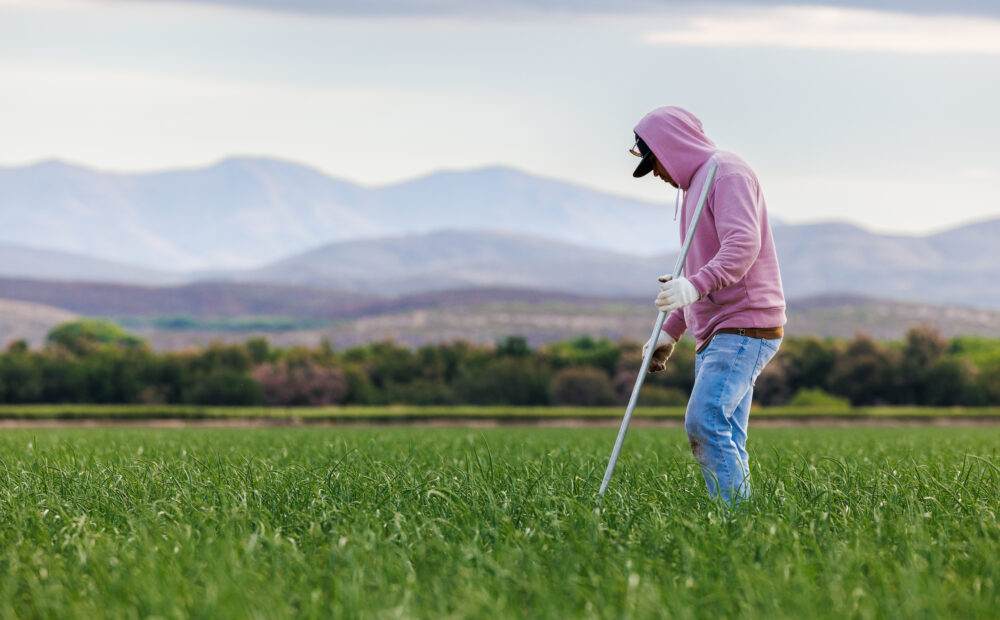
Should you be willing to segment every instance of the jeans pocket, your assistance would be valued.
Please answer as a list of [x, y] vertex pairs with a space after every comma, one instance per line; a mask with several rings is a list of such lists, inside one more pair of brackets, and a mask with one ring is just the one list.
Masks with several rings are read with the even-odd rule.
[[751, 382], [754, 386], [758, 376], [775, 355], [780, 347], [781, 339], [761, 339], [760, 342], [761, 343], [757, 362]]

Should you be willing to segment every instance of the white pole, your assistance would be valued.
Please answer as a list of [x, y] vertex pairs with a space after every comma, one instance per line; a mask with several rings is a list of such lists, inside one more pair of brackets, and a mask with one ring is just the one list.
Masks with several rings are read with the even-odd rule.
[[[638, 398], [642, 386], [667, 313], [660, 311], [640, 369], [605, 473], [599, 491], [599, 495], [603, 496], [614, 471]], [[712, 162], [701, 192], [694, 214], [689, 226], [684, 242], [673, 271], [673, 276], [675, 280], [680, 277], [695, 231], [699, 221], [712, 183], [718, 167], [716, 163]]]

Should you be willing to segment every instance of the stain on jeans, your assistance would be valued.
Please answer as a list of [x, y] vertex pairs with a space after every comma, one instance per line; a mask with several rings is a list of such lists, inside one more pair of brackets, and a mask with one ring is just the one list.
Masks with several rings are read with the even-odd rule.
[[695, 459], [699, 464], [704, 464], [704, 449], [703, 444], [704, 438], [696, 435], [689, 435], [688, 440]]

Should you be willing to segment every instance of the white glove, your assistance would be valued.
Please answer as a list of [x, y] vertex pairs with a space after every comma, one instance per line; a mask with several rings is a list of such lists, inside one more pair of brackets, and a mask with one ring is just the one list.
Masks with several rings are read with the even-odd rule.
[[674, 280], [672, 275], [668, 274], [658, 278], [661, 283], [661, 290], [654, 303], [662, 312], [670, 312], [676, 309], [685, 307], [690, 305], [699, 299], [700, 295], [694, 285], [686, 278], [682, 276]]
[[[665, 333], [659, 338], [651, 359], [648, 371], [650, 373], [661, 371], [665, 369], [665, 363], [672, 353], [676, 342], [672, 337]], [[644, 358], [649, 346], [649, 341], [643, 345], [642, 354]]]

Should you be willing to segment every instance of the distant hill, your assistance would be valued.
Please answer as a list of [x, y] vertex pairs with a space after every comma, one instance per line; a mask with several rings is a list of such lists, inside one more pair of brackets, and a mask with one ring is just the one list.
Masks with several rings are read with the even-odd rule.
[[266, 285], [250, 283], [210, 282], [178, 286], [153, 287], [119, 284], [43, 281], [0, 278], [0, 299], [17, 300], [27, 306], [59, 308], [84, 315], [120, 318], [187, 316], [203, 319], [253, 317], [278, 317], [335, 321], [421, 309], [473, 307], [494, 304], [524, 304], [533, 305], [564, 304], [585, 308], [625, 302], [644, 305], [643, 300], [579, 295], [555, 291], [508, 288], [477, 288], [415, 293], [398, 297], [391, 297], [288, 285]]
[[52, 328], [59, 324], [77, 319], [77, 314], [61, 309], [34, 303], [4, 299], [0, 299], [0, 347], [6, 348], [11, 342], [24, 339], [33, 347], [37, 347], [44, 343], [45, 337]]
[[[663, 254], [645, 257], [578, 246], [538, 237], [485, 231], [447, 232], [332, 244], [281, 260], [261, 269], [229, 275], [240, 280], [284, 282], [388, 294], [398, 294], [472, 286], [495, 287], [530, 287], [592, 295], [649, 295], [656, 292], [655, 277], [672, 269], [676, 254]], [[994, 250], [994, 239], [1000, 239], [1000, 218], [927, 237], [910, 237], [875, 234], [847, 224], [782, 225], [774, 230], [787, 299], [835, 293], [843, 293], [916, 302], [1000, 308], [1000, 260]]]
[[0, 242], [51, 248], [164, 271], [210, 270], [261, 265], [331, 242], [421, 233], [443, 229], [491, 229], [538, 235], [611, 250], [650, 253], [678, 245], [669, 206], [628, 199], [502, 167], [441, 173], [390, 186], [369, 188], [331, 177], [308, 167], [274, 159], [231, 158], [205, 168], [142, 174], [112, 174], [56, 161], [0, 170]]
[[[445, 291], [439, 296], [426, 294], [395, 300], [393, 307], [386, 304], [372, 307], [361, 315], [318, 329], [262, 333], [277, 346], [301, 344], [314, 346], [327, 339], [338, 349], [374, 341], [390, 340], [413, 346], [435, 342], [460, 340], [488, 345], [511, 335], [525, 336], [533, 346], [586, 335], [618, 341], [625, 339], [641, 341], [648, 337], [656, 315], [649, 300], [593, 298], [558, 295], [551, 297], [535, 292], [512, 302], [513, 292], [495, 290], [485, 294], [481, 291]], [[846, 296], [832, 297], [791, 300], [787, 332], [790, 336], [851, 337], [863, 333], [882, 339], [899, 339], [914, 324], [932, 324], [948, 337], [966, 333], [1000, 338], [1000, 312], [902, 303]], [[219, 340], [239, 342], [249, 337], [254, 331], [168, 330], [146, 328], [138, 331], [159, 349], [174, 349], [206, 344]]]
[[832, 223], [778, 227], [774, 232], [787, 297], [793, 298], [843, 292], [878, 298], [887, 298], [923, 303], [1000, 308], [1000, 256], [996, 251], [996, 240], [1000, 238], [1000, 219], [994, 219], [923, 237], [896, 236], [873, 233], [848, 224]]
[[28, 247], [12, 244], [0, 244], [0, 277], [54, 280], [74, 280], [92, 282], [110, 282], [144, 284], [165, 284], [178, 282], [184, 279], [183, 275], [140, 268], [132, 265], [94, 258], [90, 256], [75, 253]]
[[897, 339], [903, 336], [908, 327], [918, 324], [935, 326], [944, 336], [976, 335], [1000, 338], [1000, 310], [990, 310], [958, 306], [904, 302], [851, 295], [824, 295], [790, 300], [788, 312], [788, 332], [793, 335], [814, 335], [824, 337], [850, 337], [860, 332], [880, 339]]
[[[613, 339], [644, 339], [648, 334], [656, 315], [649, 296], [592, 296], [534, 289], [478, 288], [424, 292], [392, 298], [306, 287], [228, 283], [211, 283], [174, 287], [148, 287], [0, 279], [0, 297], [22, 296], [29, 299], [49, 301], [49, 305], [10, 301], [0, 302], [0, 336], [15, 333], [39, 343], [50, 327], [81, 314], [116, 318], [163, 350], [222, 340], [241, 341], [259, 332], [278, 344], [318, 344], [324, 337], [340, 347], [390, 338], [409, 345], [450, 339], [489, 343], [509, 335], [525, 335], [534, 345], [584, 335]], [[846, 337], [862, 332], [880, 338], [899, 338], [914, 324], [931, 324], [947, 335], [967, 334], [1000, 337], [1000, 311], [902, 302], [845, 294], [792, 299], [789, 303], [788, 334]], [[296, 320], [286, 327], [240, 321], [247, 317], [278, 317]], [[191, 323], [154, 320], [184, 315], [201, 321]], [[77, 313], [51, 307], [62, 302]]]
[[0, 297], [48, 305], [91, 316], [122, 317], [136, 317], [186, 315], [199, 318], [262, 316], [334, 319], [343, 316], [355, 316], [359, 309], [382, 298], [367, 294], [271, 284], [208, 282], [177, 286], [151, 287], [121, 284], [47, 281], [21, 279], [0, 279]]
[[[647, 296], [656, 292], [655, 277], [672, 269], [675, 254], [641, 256], [576, 245], [538, 236], [491, 231], [440, 231], [431, 233], [329, 244], [250, 270], [204, 272], [181, 276], [59, 252], [0, 245], [0, 276], [40, 279], [100, 281], [156, 285], [176, 282], [175, 278], [207, 282], [218, 281], [288, 285], [388, 297], [460, 288], [530, 288], [600, 296]], [[845, 224], [782, 225], [774, 230], [787, 299], [836, 293], [913, 302], [1000, 309], [1000, 282], [992, 240], [1000, 238], [1000, 218], [925, 237], [884, 236]]]
[[281, 282], [396, 295], [437, 290], [473, 287], [533, 288], [609, 296], [657, 291], [655, 277], [670, 269], [660, 260], [573, 245], [546, 238], [485, 231], [464, 232], [446, 231], [420, 235], [332, 244], [279, 261], [262, 269], [230, 275], [244, 281]]

